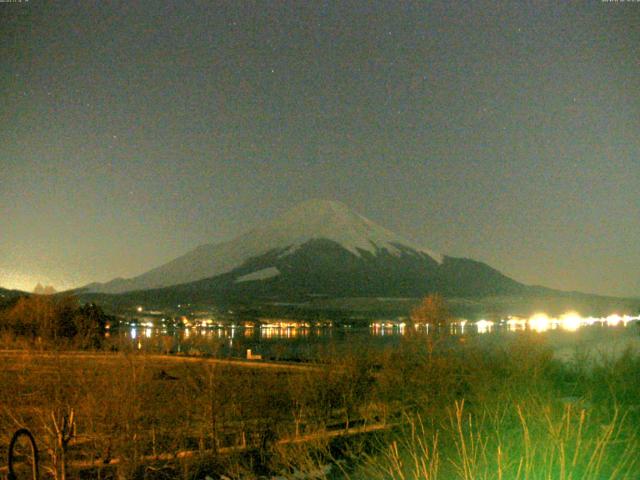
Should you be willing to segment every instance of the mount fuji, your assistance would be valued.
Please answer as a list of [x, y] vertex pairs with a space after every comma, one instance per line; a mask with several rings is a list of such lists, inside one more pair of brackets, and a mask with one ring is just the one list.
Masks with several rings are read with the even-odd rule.
[[106, 283], [94, 283], [82, 288], [85, 293], [119, 294], [132, 291], [151, 290], [159, 297], [166, 295], [194, 300], [215, 297], [251, 296], [273, 298], [287, 298], [314, 295], [332, 296], [416, 296], [437, 291], [446, 295], [465, 296], [518, 293], [528, 288], [487, 265], [473, 260], [442, 255], [409, 241], [353, 211], [342, 203], [324, 200], [311, 200], [297, 206], [275, 220], [227, 242], [202, 245], [170, 262], [130, 279], [116, 279]]

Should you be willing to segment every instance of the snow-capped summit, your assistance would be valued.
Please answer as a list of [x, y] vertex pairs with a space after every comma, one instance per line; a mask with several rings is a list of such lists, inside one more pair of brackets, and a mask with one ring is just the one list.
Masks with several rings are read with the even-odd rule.
[[409, 241], [351, 210], [341, 202], [325, 200], [309, 200], [298, 205], [265, 227], [260, 227], [250, 232], [244, 236], [246, 240], [252, 237], [259, 239], [262, 245], [268, 245], [272, 248], [288, 248], [287, 253], [311, 240], [318, 239], [332, 240], [358, 257], [362, 251], [374, 253], [385, 248], [391, 254], [399, 255], [401, 246], [429, 255], [438, 262], [442, 262], [442, 256], [424, 248], [414, 245]]
[[442, 263], [442, 256], [412, 243], [350, 209], [341, 202], [326, 200], [309, 200], [298, 205], [266, 225], [258, 227], [232, 240], [217, 244], [205, 244], [166, 264], [131, 279], [116, 279], [103, 284], [91, 284], [86, 287], [89, 291], [111, 293], [162, 287], [195, 281], [223, 274], [242, 266], [244, 262], [270, 252], [278, 251], [279, 258], [289, 255], [312, 240], [325, 240], [333, 242], [357, 257], [365, 251], [374, 255], [383, 251], [398, 256], [403, 252], [412, 252], [418, 255], [426, 255], [438, 263]]
[[153, 292], [153, 298], [160, 299], [163, 295], [186, 300], [200, 301], [215, 298], [272, 298], [311, 295], [346, 296], [416, 296], [433, 291], [454, 295], [494, 294], [520, 291], [521, 285], [488, 266], [479, 262], [440, 255], [414, 244], [335, 201], [311, 200], [297, 206], [276, 219], [227, 242], [203, 245], [168, 263], [131, 279], [117, 279], [104, 284], [93, 284], [85, 287], [85, 292], [118, 293], [167, 287], [167, 290]]

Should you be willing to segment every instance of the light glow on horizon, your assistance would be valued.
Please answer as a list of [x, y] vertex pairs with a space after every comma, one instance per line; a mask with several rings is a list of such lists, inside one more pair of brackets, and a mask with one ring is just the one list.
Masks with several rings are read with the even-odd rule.
[[531, 317], [528, 321], [528, 325], [530, 329], [539, 332], [543, 332], [549, 330], [554, 324], [546, 313], [537, 313]]
[[478, 331], [478, 333], [485, 333], [490, 332], [494, 324], [494, 322], [483, 319], [482, 319], [475, 323]]
[[583, 318], [579, 314], [575, 312], [568, 312], [559, 317], [559, 322], [562, 329], [569, 331], [575, 331], [579, 329], [585, 322]]
[[[528, 329], [541, 333], [550, 330], [561, 329], [570, 332], [574, 332], [585, 326], [591, 326], [597, 324], [604, 326], [615, 327], [622, 324], [626, 327], [629, 322], [640, 320], [640, 316], [620, 315], [615, 313], [605, 317], [583, 317], [578, 313], [574, 311], [569, 311], [557, 317], [551, 317], [545, 313], [537, 313], [528, 318], [510, 317], [507, 319], [506, 323], [510, 331], [516, 331]], [[479, 334], [485, 332], [478, 329]]]

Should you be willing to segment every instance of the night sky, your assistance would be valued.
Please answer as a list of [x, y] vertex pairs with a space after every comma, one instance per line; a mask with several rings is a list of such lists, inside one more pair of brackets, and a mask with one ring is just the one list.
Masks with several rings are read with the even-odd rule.
[[309, 198], [335, 199], [409, 239], [439, 252], [481, 260], [525, 283], [604, 294], [640, 296], [640, 4], [592, 1], [522, 4], [514, 2], [221, 2], [179, 1], [73, 2], [33, 0], [0, 6], [0, 286], [32, 290], [38, 281], [60, 289], [142, 273], [201, 244], [229, 239]]

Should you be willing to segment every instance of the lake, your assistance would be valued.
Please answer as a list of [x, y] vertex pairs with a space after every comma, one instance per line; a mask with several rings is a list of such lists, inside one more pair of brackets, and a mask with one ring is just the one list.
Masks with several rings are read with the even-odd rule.
[[[225, 357], [247, 358], [247, 350], [266, 359], [296, 361], [302, 361], [349, 352], [356, 353], [371, 349], [379, 350], [396, 347], [408, 334], [430, 337], [434, 330], [427, 325], [408, 326], [403, 323], [372, 322], [367, 326], [260, 326], [249, 327], [237, 325], [188, 328], [168, 328], [150, 325], [123, 325], [109, 333], [111, 338], [132, 348], [146, 351], [171, 352], [192, 355], [211, 355]], [[481, 320], [476, 322], [458, 321], [451, 326], [450, 341], [458, 343], [471, 340], [483, 344], [491, 344], [508, 340], [524, 333], [536, 335], [549, 344], [560, 358], [568, 359], [578, 350], [590, 352], [594, 355], [619, 354], [627, 347], [640, 350], [639, 317], [611, 315], [605, 318], [581, 317], [576, 314], [567, 314], [554, 319], [541, 313], [528, 318], [509, 318], [496, 322]]]

